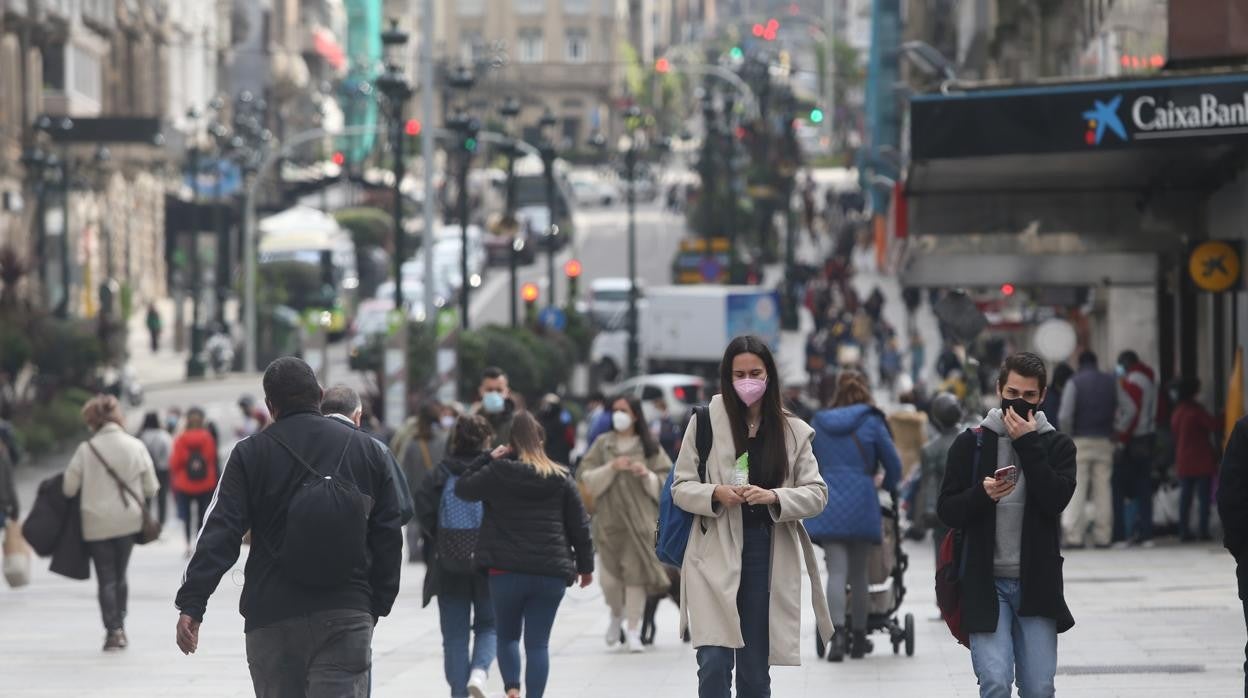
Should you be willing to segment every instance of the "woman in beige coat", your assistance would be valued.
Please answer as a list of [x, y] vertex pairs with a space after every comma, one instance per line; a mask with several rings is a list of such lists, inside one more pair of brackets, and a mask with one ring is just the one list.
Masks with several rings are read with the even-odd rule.
[[658, 494], [672, 467], [669, 457], [659, 448], [644, 419], [641, 404], [635, 396], [620, 396], [611, 404], [613, 430], [597, 438], [578, 467], [578, 479], [593, 501], [592, 532], [600, 560], [599, 577], [611, 614], [605, 639], [609, 647], [619, 644], [623, 625], [628, 652], [636, 653], [644, 651], [639, 631], [648, 595], [665, 593], [670, 584], [667, 573], [655, 554], [654, 529], [658, 514]]
[[832, 635], [832, 624], [815, 563], [814, 550], [801, 521], [824, 510], [828, 494], [812, 452], [813, 429], [783, 410], [774, 359], [766, 344], [754, 336], [734, 338], [721, 361], [721, 394], [711, 400], [709, 415], [714, 439], [706, 470], [706, 482], [698, 480], [696, 432], [704, 426], [691, 421], [678, 457], [672, 492], [675, 505], [695, 515], [682, 569], [681, 630], [690, 629], [698, 657], [699, 698], [730, 698], [734, 663], [738, 698], [765, 698], [771, 695], [769, 665], [800, 665], [802, 562], [806, 565], [819, 633], [825, 641]]
[[83, 536], [97, 575], [99, 603], [106, 631], [105, 651], [124, 649], [128, 643], [124, 630], [128, 593], [126, 574], [131, 551], [141, 527], [145, 501], [136, 501], [135, 496], [147, 500], [158, 492], [159, 484], [151, 458], [143, 442], [123, 430], [124, 419], [117, 399], [110, 395], [101, 395], [88, 400], [82, 411], [84, 421], [94, 434], [75, 451], [64, 476], [63, 492], [68, 497], [80, 496]]

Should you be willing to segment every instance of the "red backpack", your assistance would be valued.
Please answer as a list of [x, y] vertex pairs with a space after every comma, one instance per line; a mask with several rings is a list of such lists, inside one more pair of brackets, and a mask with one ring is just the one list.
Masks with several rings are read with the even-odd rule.
[[[963, 548], [963, 531], [951, 528], [947, 532], [941, 544], [936, 563], [935, 588], [937, 603], [941, 616], [955, 639], [961, 644], [969, 648], [969, 634], [963, 629], [963, 614], [961, 592], [961, 580], [965, 572], [965, 556]], [[973, 428], [976, 438], [976, 445], [973, 458], [972, 479], [979, 466], [983, 444], [982, 427]]]

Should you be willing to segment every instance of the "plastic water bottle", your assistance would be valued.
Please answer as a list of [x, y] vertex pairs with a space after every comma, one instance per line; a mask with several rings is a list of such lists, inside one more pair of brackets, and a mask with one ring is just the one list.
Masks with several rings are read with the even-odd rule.
[[733, 486], [738, 487], [749, 486], [749, 458], [748, 453], [744, 453], [736, 460], [734, 469], [733, 482]]

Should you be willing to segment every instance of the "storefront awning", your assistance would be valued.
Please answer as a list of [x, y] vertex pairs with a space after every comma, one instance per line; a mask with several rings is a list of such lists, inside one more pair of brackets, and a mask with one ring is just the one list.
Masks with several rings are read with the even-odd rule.
[[1129, 234], [1147, 227], [1188, 228], [1198, 200], [1234, 176], [1248, 161], [1248, 73], [1174, 76], [1126, 81], [1104, 81], [975, 89], [961, 93], [917, 95], [911, 100], [910, 157], [906, 183], [910, 230], [917, 234], [944, 234], [1017, 232], [1038, 222], [1040, 230], [1102, 234]]

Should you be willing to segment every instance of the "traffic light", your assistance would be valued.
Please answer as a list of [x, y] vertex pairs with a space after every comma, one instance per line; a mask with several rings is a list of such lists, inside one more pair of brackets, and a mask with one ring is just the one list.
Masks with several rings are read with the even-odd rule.
[[730, 50], [730, 56], [732, 60], [737, 61], [742, 60], [744, 56], [744, 53], [741, 47], [737, 46], [733, 46]]
[[405, 124], [404, 131], [407, 136], [415, 137], [421, 133], [422, 125], [420, 121], [416, 119], [408, 119]]
[[564, 264], [564, 272], [567, 278], [568, 290], [567, 295], [569, 308], [573, 308], [579, 295], [579, 279], [583, 271], [582, 264], [576, 259], [572, 259]]
[[1004, 296], [1008, 297], [1012, 296], [1016, 291], [1016, 286], [1010, 283], [1004, 283], [1001, 287], [1001, 292]]
[[824, 120], [824, 112], [819, 108], [817, 107], [810, 110], [809, 121], [814, 124], [821, 124]]
[[337, 166], [342, 167], [346, 162], [345, 155], [340, 151], [336, 151], [338, 152], [334, 152], [331, 158], [332, 162]]
[[461, 146], [464, 151], [469, 154], [475, 153], [478, 147], [478, 142], [477, 138], [480, 128], [480, 123], [477, 119], [473, 118], [465, 122], [462, 137]]
[[775, 41], [780, 25], [778, 19], [772, 18], [767, 21], [763, 31], [762, 38], [767, 41]]
[[536, 305], [539, 295], [539, 290], [536, 284], [531, 282], [523, 284], [521, 288], [521, 297], [525, 304], [525, 310], [526, 324], [530, 326], [536, 326], [537, 322], [537, 310]]
[[671, 68], [671, 63], [666, 57], [659, 57], [655, 63], [655, 69], [657, 73], [666, 74], [670, 72]]
[[757, 38], [761, 38], [765, 35], [766, 30], [763, 24], [759, 23], [755, 23], [752, 28], [752, 34]]

